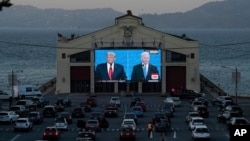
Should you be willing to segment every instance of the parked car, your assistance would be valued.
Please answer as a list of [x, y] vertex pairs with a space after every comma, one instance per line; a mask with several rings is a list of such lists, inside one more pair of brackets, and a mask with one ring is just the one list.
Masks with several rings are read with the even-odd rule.
[[117, 108], [110, 107], [108, 108], [106, 108], [104, 112], [104, 117], [118, 117], [118, 113], [116, 109]]
[[238, 105], [230, 105], [226, 106], [223, 110], [224, 111], [231, 111], [236, 112], [240, 115], [238, 116], [243, 116], [243, 112], [242, 108]]
[[98, 120], [96, 119], [90, 119], [88, 120], [87, 120], [85, 129], [87, 130], [96, 131], [101, 131], [100, 125]]
[[14, 126], [14, 131], [22, 130], [31, 131], [33, 128], [33, 123], [28, 119], [30, 118], [18, 118], [15, 123]]
[[186, 117], [186, 123], [189, 123], [193, 117], [200, 117], [200, 114], [197, 112], [189, 112]]
[[57, 117], [57, 110], [55, 106], [51, 105], [48, 105], [44, 107], [43, 110], [43, 116], [46, 117]]
[[244, 117], [232, 117], [227, 123], [227, 128], [230, 129], [230, 126], [233, 125], [250, 125], [250, 122]]
[[74, 118], [81, 118], [85, 117], [85, 112], [83, 108], [81, 107], [75, 107], [72, 112], [71, 116]]
[[134, 130], [132, 131], [136, 131], [136, 124], [134, 120], [135, 119], [123, 119], [123, 121], [121, 125], [121, 128], [128, 127], [132, 128]]
[[167, 106], [163, 105], [165, 106], [160, 106], [159, 109], [160, 112], [164, 113], [166, 117], [173, 117], [174, 115], [174, 111], [172, 107], [171, 106]]
[[122, 127], [120, 132], [119, 135], [120, 141], [126, 140], [131, 141], [131, 140], [134, 141], [136, 140], [136, 134], [135, 130], [132, 129], [134, 128], [132, 128], [128, 126], [129, 127]]
[[209, 116], [209, 112], [208, 108], [204, 105], [198, 105], [200, 106], [195, 106], [193, 107], [193, 111], [198, 112], [199, 113], [201, 117], [206, 118], [210, 117]]
[[210, 139], [210, 134], [209, 130], [206, 125], [197, 125], [192, 132], [192, 137], [194, 141], [199, 140], [208, 140], [209, 141]]
[[142, 102], [144, 100], [140, 97], [138, 96], [134, 96], [136, 97], [133, 97], [131, 101], [130, 106], [131, 107], [136, 106], [134, 105], [138, 102]]
[[46, 127], [43, 133], [43, 140], [57, 140], [58, 141], [61, 137], [61, 133], [56, 127], [52, 126], [53, 127]]
[[181, 105], [181, 101], [179, 97], [168, 97], [162, 102], [166, 103], [165, 102], [173, 103], [175, 107], [180, 107]]
[[236, 111], [225, 111], [221, 114], [217, 115], [217, 121], [220, 123], [225, 123], [229, 120], [231, 119], [229, 118], [236, 117], [241, 117], [241, 115]]
[[190, 130], [194, 130], [197, 125], [205, 125], [205, 122], [203, 118], [201, 117], [192, 117], [189, 123], [189, 128]]
[[166, 130], [166, 126], [167, 122], [166, 124], [167, 120], [165, 119], [160, 119], [160, 121], [156, 123], [155, 124], [155, 131], [158, 132], [165, 132]]
[[103, 116], [104, 115], [100, 112], [92, 112], [90, 115], [90, 119], [95, 119], [100, 120]]
[[118, 106], [116, 104], [112, 103], [109, 103], [105, 105], [105, 109], [109, 108], [113, 108], [117, 110], [118, 110]]
[[65, 118], [64, 117], [60, 117], [55, 119], [55, 124], [54, 125], [57, 129], [65, 131], [69, 130], [68, 129], [68, 124]]
[[212, 100], [211, 103], [213, 106], [217, 105], [215, 106], [221, 105], [222, 101], [226, 100], [230, 100], [230, 101], [234, 102], [232, 97], [228, 96], [218, 96], [217, 98]]
[[78, 132], [76, 139], [76, 141], [95, 141], [96, 139], [96, 135], [94, 131], [82, 131]]
[[229, 106], [234, 104], [233, 101], [229, 100], [225, 100], [221, 101], [221, 102], [218, 106], [218, 110], [223, 111], [225, 107]]
[[19, 116], [16, 112], [12, 111], [0, 111], [0, 122], [9, 122], [11, 124], [15, 122], [19, 117]]
[[110, 101], [108, 102], [111, 103], [116, 104], [119, 108], [121, 105], [120, 98], [118, 97], [111, 97]]
[[208, 100], [204, 97], [198, 97], [194, 99], [194, 101], [198, 101], [202, 102], [203, 105], [208, 106]]
[[29, 106], [36, 104], [31, 100], [25, 99], [24, 99], [20, 100], [18, 100], [15, 105], [22, 105], [26, 107], [28, 110]]
[[85, 104], [86, 102], [86, 104], [92, 106], [90, 107], [94, 107], [97, 106], [97, 102], [96, 98], [92, 97], [88, 97], [86, 100]]
[[82, 102], [81, 104], [80, 102], [80, 107], [84, 109], [85, 112], [91, 112], [92, 111], [91, 106], [86, 104], [87, 103]]
[[134, 119], [134, 120], [137, 125], [138, 122], [136, 114], [132, 112], [128, 112], [124, 114], [123, 119]]
[[71, 106], [72, 102], [71, 101], [69, 98], [58, 98], [56, 102], [56, 105], [64, 105], [62, 106], [67, 107]]
[[164, 114], [166, 113], [161, 112], [157, 112], [153, 114], [152, 119], [152, 123], [155, 124], [161, 121], [161, 119], [165, 119], [168, 117]]
[[28, 116], [29, 120], [35, 124], [38, 123], [40, 124], [43, 123], [44, 119], [43, 120], [43, 116], [40, 112], [36, 111], [31, 111], [33, 112], [29, 112]]
[[144, 113], [145, 112], [147, 111], [147, 107], [145, 103], [143, 102], [136, 102], [135, 106], [141, 106], [142, 109]]
[[72, 124], [73, 120], [69, 112], [61, 112], [58, 116], [58, 118], [62, 118], [66, 119], [66, 120], [68, 124]]
[[135, 113], [137, 117], [143, 117], [144, 116], [143, 113], [144, 115], [143, 110], [141, 107], [142, 106], [136, 106], [132, 107], [132, 108], [131, 112]]
[[199, 101], [193, 101], [190, 106], [192, 108], [195, 106], [199, 106], [203, 105], [203, 102]]
[[49, 101], [46, 97], [42, 96], [38, 97], [36, 96], [32, 98], [32, 100], [36, 105], [37, 103], [37, 107], [41, 108], [49, 104]]
[[20, 117], [25, 117], [28, 113], [29, 112], [27, 108], [26, 110], [26, 107], [23, 105], [14, 105], [12, 106], [11, 106], [9, 110], [11, 111], [15, 111]]
[[166, 107], [170, 107], [168, 108], [172, 109], [173, 112], [175, 112], [175, 107], [174, 103], [168, 102], [163, 102], [165, 103], [161, 106]]

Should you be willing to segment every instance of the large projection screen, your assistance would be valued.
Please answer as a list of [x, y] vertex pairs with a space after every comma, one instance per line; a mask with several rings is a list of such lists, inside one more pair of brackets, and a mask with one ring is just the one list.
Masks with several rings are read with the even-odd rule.
[[[135, 82], [139, 81], [148, 82], [159, 82], [161, 79], [161, 50], [131, 49], [97, 49], [99, 50], [95, 50], [95, 80], [99, 82], [112, 82], [117, 81], [121, 82], [126, 81], [131, 81]], [[118, 77], [113, 79], [109, 79], [109, 75], [108, 73], [109, 71], [107, 63], [107, 52], [111, 52], [115, 53], [114, 64], [113, 69], [113, 73], [117, 73], [116, 75], [122, 71], [121, 66], [122, 66], [126, 76], [126, 78], [122, 77]], [[142, 62], [142, 54], [146, 54], [142, 52], [147, 52], [149, 55], [149, 61], [148, 65], [144, 65]], [[146, 69], [146, 74], [144, 74], [144, 66]]]

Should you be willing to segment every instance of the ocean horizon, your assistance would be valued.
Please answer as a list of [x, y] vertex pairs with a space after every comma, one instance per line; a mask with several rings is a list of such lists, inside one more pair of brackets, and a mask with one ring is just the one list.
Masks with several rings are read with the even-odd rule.
[[[71, 33], [81, 36], [100, 29], [76, 29], [72, 28], [66, 29], [62, 29], [26, 28], [0, 28], [0, 90], [9, 91], [10, 89], [10, 84], [8, 77], [13, 72], [17, 75], [17, 79], [23, 84], [34, 84], [40, 86], [55, 77], [56, 77], [56, 55], [57, 33], [60, 33], [65, 36], [70, 37]], [[199, 69], [201, 74], [202, 74], [210, 80], [221, 87], [224, 91], [230, 95], [235, 95], [235, 82], [233, 82], [232, 74], [236, 69], [240, 74], [240, 78], [238, 82], [238, 90], [237, 88], [238, 95], [245, 96], [250, 96], [250, 91], [248, 87], [250, 80], [250, 29], [156, 29], [168, 33], [180, 36], [184, 34], [189, 38], [193, 39], [198, 41], [200, 49], [199, 53], [200, 65]]]

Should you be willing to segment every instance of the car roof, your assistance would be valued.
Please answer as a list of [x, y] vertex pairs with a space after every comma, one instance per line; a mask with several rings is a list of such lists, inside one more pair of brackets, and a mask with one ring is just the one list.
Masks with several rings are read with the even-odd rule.
[[205, 120], [203, 119], [205, 118], [200, 117], [192, 117], [192, 120], [199, 119]]
[[123, 121], [134, 121], [134, 119], [123, 119]]

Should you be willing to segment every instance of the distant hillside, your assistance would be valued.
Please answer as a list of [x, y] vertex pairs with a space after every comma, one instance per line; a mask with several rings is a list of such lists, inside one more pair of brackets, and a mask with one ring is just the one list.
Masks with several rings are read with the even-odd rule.
[[160, 28], [249, 28], [250, 26], [250, 10], [249, 6], [250, 4], [250, 0], [227, 0], [225, 1], [211, 2], [190, 11], [183, 13], [177, 13], [157, 15], [142, 15], [142, 17], [147, 25]]
[[[108, 26], [114, 25], [115, 18], [126, 14], [126, 10], [124, 13], [118, 12], [110, 8], [96, 9], [69, 10], [57, 9], [39, 9], [35, 7], [29, 6], [19, 6], [17, 5], [10, 8], [5, 9], [0, 12], [0, 27], [37, 27], [41, 28], [45, 27], [58, 28], [68, 28], [72, 27], [77, 28], [104, 28]], [[249, 6], [250, 4], [250, 0], [227, 0], [225, 1], [211, 2], [197, 8], [184, 13], [168, 13], [159, 15], [155, 14], [154, 15], [150, 14], [138, 15], [142, 17], [145, 25], [156, 28], [250, 28], [250, 10]]]

